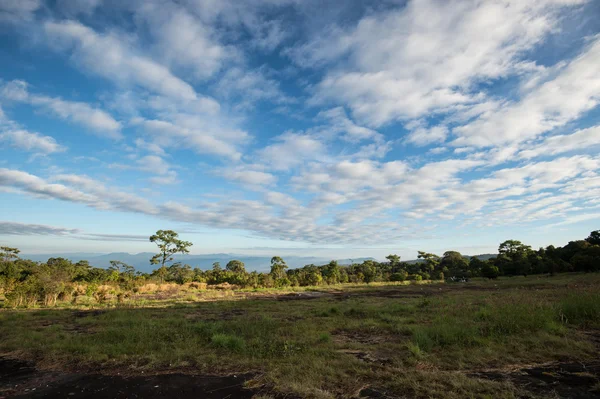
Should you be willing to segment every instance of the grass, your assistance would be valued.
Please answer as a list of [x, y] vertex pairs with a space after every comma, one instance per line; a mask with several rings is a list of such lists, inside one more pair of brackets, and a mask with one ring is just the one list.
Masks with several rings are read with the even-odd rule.
[[107, 372], [126, 369], [130, 373], [192, 368], [197, 373], [219, 373], [256, 372], [257, 378], [248, 385], [269, 387], [271, 396], [289, 395], [324, 398], [353, 396], [366, 386], [384, 390], [393, 396], [462, 398], [467, 397], [513, 398], [522, 395], [521, 388], [505, 382], [482, 380], [468, 376], [472, 370], [569, 359], [583, 361], [597, 357], [597, 350], [580, 330], [600, 328], [600, 275], [570, 275], [551, 278], [532, 277], [473, 282], [468, 284], [340, 286], [330, 290], [344, 295], [285, 301], [272, 300], [273, 291], [263, 292], [244, 301], [239, 292], [231, 292], [212, 301], [201, 300], [202, 293], [183, 292], [179, 299], [146, 299], [146, 307], [131, 302], [117, 307], [108, 305], [95, 312], [76, 312], [66, 304], [50, 309], [0, 310], [0, 352], [33, 359], [44, 367], [101, 369]]

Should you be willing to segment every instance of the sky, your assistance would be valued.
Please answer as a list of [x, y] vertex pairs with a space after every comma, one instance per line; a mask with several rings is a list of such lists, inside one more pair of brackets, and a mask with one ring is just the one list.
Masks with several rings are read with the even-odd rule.
[[413, 260], [419, 250], [439, 253], [454, 249], [470, 255], [495, 252], [500, 242], [515, 238], [535, 247], [566, 244], [600, 227], [600, 2], [592, 0], [412, 0], [406, 1], [248, 0], [0, 0], [0, 244], [18, 247], [25, 253], [87, 252], [92, 253], [154, 251], [147, 237], [159, 229], [172, 229], [194, 244], [192, 254], [223, 252], [263, 255], [298, 255], [343, 258], [397, 254]]

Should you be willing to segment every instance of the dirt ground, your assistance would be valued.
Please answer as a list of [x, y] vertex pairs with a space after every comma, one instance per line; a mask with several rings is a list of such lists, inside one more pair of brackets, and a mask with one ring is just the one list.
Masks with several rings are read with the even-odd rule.
[[[247, 389], [244, 384], [256, 376], [251, 374], [217, 376], [193, 374], [193, 370], [179, 370], [168, 374], [128, 375], [109, 375], [79, 371], [62, 372], [39, 369], [32, 363], [0, 356], [0, 398], [94, 398], [98, 399], [119, 398], [251, 398], [262, 393], [260, 389]], [[586, 399], [600, 398], [600, 359], [584, 363], [574, 362], [561, 362], [523, 366], [510, 369], [495, 369], [460, 371], [469, 377], [494, 381], [508, 381], [526, 393], [525, 398], [534, 397]], [[455, 284], [451, 285], [393, 286], [345, 291], [309, 291], [296, 293], [274, 294], [255, 296], [252, 300], [305, 301], [321, 298], [339, 301], [362, 297], [391, 298], [413, 298], [435, 296], [458, 290], [494, 291], [505, 288], [489, 284], [484, 286]], [[385, 345], [389, 337], [382, 335], [339, 329], [332, 332], [334, 342], [346, 342], [368, 345]], [[390, 367], [390, 361], [385, 351], [346, 349], [342, 351], [374, 367]], [[185, 317], [197, 318], [207, 321], [229, 320], [244, 314], [245, 310], [234, 309], [224, 312], [191, 313]], [[391, 398], [383, 388], [367, 387], [356, 394], [360, 397], [371, 398]], [[74, 318], [102, 315], [106, 310], [73, 311]], [[586, 334], [600, 352], [600, 333], [589, 330]], [[542, 286], [532, 285], [522, 289], [546, 289]]]
[[21, 398], [25, 399], [48, 398], [82, 398], [99, 399], [122, 398], [176, 398], [180, 399], [191, 398], [251, 398], [256, 392], [244, 388], [244, 382], [252, 377], [249, 375], [211, 376], [178, 374], [180, 373], [129, 377], [94, 374], [71, 374], [37, 370], [33, 364], [5, 358], [0, 358], [0, 398]]

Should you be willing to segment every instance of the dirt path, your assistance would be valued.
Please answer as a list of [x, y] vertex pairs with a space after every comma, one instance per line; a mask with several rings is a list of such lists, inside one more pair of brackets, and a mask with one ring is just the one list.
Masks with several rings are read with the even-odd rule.
[[508, 373], [489, 371], [468, 374], [470, 377], [481, 378], [496, 381], [510, 381], [516, 386], [531, 392], [542, 397], [553, 397], [577, 399], [583, 399], [600, 398], [600, 392], [597, 388], [600, 381], [600, 361], [593, 361], [589, 362], [567, 362], [526, 368]]
[[194, 398], [251, 398], [255, 392], [244, 388], [244, 382], [252, 377], [250, 375], [224, 376], [204, 376], [180, 374], [168, 374], [128, 377], [94, 374], [73, 374], [43, 371], [38, 370], [30, 363], [4, 358], [0, 358], [0, 399], [7, 398], [84, 398], [101, 399], [124, 398], [175, 398], [179, 399]]

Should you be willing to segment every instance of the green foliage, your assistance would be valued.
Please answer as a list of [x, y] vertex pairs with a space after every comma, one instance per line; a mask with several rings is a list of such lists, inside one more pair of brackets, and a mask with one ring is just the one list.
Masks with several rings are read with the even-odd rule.
[[408, 274], [405, 270], [401, 270], [397, 272], [392, 274], [390, 277], [390, 281], [400, 282], [404, 281], [408, 278]]
[[271, 273], [270, 271], [271, 276], [275, 281], [281, 279], [283, 279], [286, 275], [285, 271], [289, 268], [288, 267], [284, 260], [280, 257], [278, 256], [274, 256], [271, 260]]
[[178, 235], [179, 234], [172, 230], [159, 230], [149, 238], [150, 242], [156, 243], [159, 249], [160, 253], [152, 257], [150, 261], [151, 264], [157, 264], [161, 265], [161, 272], [157, 274], [163, 281], [167, 271], [165, 270], [166, 264], [173, 261], [173, 255], [177, 253], [189, 253], [189, 247], [193, 245], [191, 242], [180, 240]]
[[242, 274], [246, 272], [244, 263], [238, 260], [232, 260], [226, 264], [226, 270], [228, 270], [236, 274]]
[[588, 237], [586, 239], [587, 242], [592, 245], [596, 245], [600, 246], [600, 230], [594, 230], [596, 231], [592, 231]]
[[245, 342], [243, 338], [232, 335], [225, 334], [219, 333], [220, 334], [215, 334], [211, 337], [211, 341], [212, 345], [218, 348], [222, 348], [234, 352], [240, 352], [244, 350], [245, 346]]
[[586, 293], [572, 294], [561, 300], [558, 305], [559, 316], [562, 322], [585, 327], [599, 325], [600, 323], [600, 294], [596, 292], [588, 292]]
[[[175, 253], [187, 253], [191, 243], [179, 239], [176, 232], [169, 230], [160, 230], [149, 239], [156, 243], [160, 251], [151, 261], [159, 267], [150, 274], [136, 272], [133, 267], [117, 260], [112, 260], [109, 269], [96, 268], [83, 260], [74, 263], [64, 258], [50, 258], [44, 263], [18, 259], [19, 249], [10, 247], [1, 247], [0, 258], [0, 292], [6, 296], [5, 306], [33, 306], [38, 305], [53, 306], [74, 296], [74, 302], [81, 301], [86, 296], [101, 301], [115, 295], [120, 299], [137, 292], [144, 283], [156, 281], [183, 284], [194, 282], [204, 282], [210, 285], [228, 283], [238, 288], [277, 288], [318, 286], [330, 284], [351, 283], [356, 284], [389, 281], [400, 282], [404, 281], [441, 280], [450, 277], [481, 277], [493, 279], [503, 276], [538, 274], [555, 274], [561, 272], [600, 272], [600, 245], [596, 244], [599, 232], [594, 230], [586, 240], [571, 241], [563, 247], [550, 246], [536, 250], [516, 240], [507, 240], [500, 244], [498, 257], [485, 260], [473, 256], [469, 261], [457, 251], [446, 251], [441, 259], [435, 254], [419, 251], [419, 261], [409, 263], [401, 261], [398, 255], [387, 255], [387, 263], [370, 260], [350, 265], [340, 265], [335, 260], [319, 267], [313, 264], [290, 270], [282, 258], [276, 256], [271, 259], [271, 273], [246, 272], [244, 263], [238, 260], [229, 261], [224, 270], [217, 261], [209, 271], [172, 261]], [[97, 286], [110, 285], [104, 292], [97, 292]], [[83, 285], [77, 293], [73, 290], [77, 284]]]

